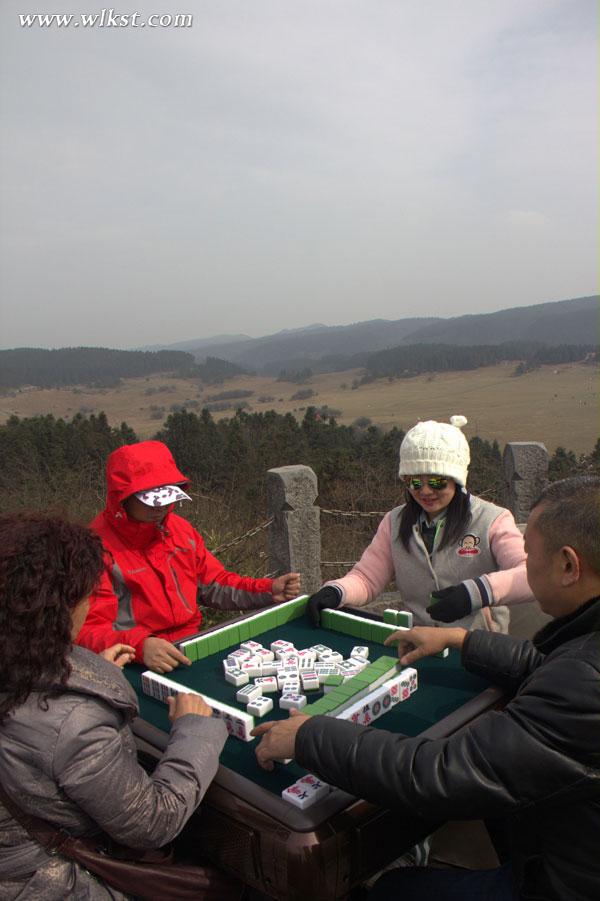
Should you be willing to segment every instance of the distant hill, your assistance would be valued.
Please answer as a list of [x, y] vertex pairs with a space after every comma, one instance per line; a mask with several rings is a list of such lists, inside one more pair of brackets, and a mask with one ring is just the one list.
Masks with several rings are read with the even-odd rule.
[[[268, 374], [276, 373], [283, 368], [290, 368], [291, 359], [298, 366], [310, 366], [317, 371], [330, 371], [327, 362], [333, 355], [342, 358], [338, 363], [339, 368], [345, 368], [346, 364], [361, 365], [354, 360], [355, 355], [380, 350], [400, 342], [413, 331], [435, 321], [432, 317], [392, 321], [386, 320], [372, 320], [345, 326], [314, 326], [232, 344], [212, 345], [210, 352], [218, 357], [232, 361], [253, 370]], [[203, 357], [202, 349], [196, 351], [196, 357]]]
[[[396, 320], [371, 320], [344, 326], [326, 326], [316, 324], [255, 339], [240, 335], [219, 336], [182, 342], [174, 349], [128, 351], [87, 347], [57, 349], [22, 348], [0, 351], [0, 388], [12, 388], [26, 385], [49, 387], [72, 385], [114, 386], [120, 379], [173, 372], [208, 383], [221, 381], [246, 371], [272, 376], [284, 370], [289, 374], [309, 369], [316, 374], [364, 368], [370, 378], [436, 370], [436, 361], [444, 357], [445, 363], [437, 367], [438, 371], [464, 369], [471, 366], [492, 365], [500, 359], [524, 360], [527, 369], [545, 362], [578, 360], [598, 347], [600, 331], [598, 295], [449, 319], [419, 317]], [[564, 348], [559, 354], [549, 355], [551, 348]]]
[[229, 337], [224, 343], [188, 340], [184, 346], [199, 359], [203, 359], [207, 353], [267, 375], [277, 374], [280, 370], [311, 368], [314, 372], [329, 372], [364, 366], [371, 354], [404, 345], [424, 344], [471, 345], [495, 345], [508, 342], [527, 341], [552, 345], [586, 345], [597, 342], [600, 329], [599, 316], [599, 299], [598, 295], [508, 309], [493, 313], [468, 315], [446, 319], [432, 317], [391, 320], [370, 320], [343, 326], [325, 326], [314, 324], [307, 327], [257, 338]]
[[98, 387], [113, 387], [122, 378], [131, 378], [162, 372], [189, 370], [194, 364], [194, 358], [189, 354], [178, 351], [160, 351], [156, 352], [128, 351], [101, 348], [80, 347], [49, 350], [37, 348], [22, 348], [0, 351], [0, 388], [12, 388], [28, 385], [42, 387], [54, 387], [83, 384]]
[[599, 295], [591, 296], [518, 308], [511, 308], [489, 314], [467, 315], [446, 320], [440, 320], [412, 332], [400, 343], [441, 343], [453, 345], [498, 344], [509, 341], [536, 341], [552, 345], [565, 344], [586, 344], [597, 342], [600, 331]]
[[223, 334], [201, 339], [191, 339], [167, 345], [161, 344], [147, 345], [135, 349], [145, 351], [155, 351], [163, 349], [166, 350], [197, 351], [204, 348], [208, 348], [212, 349], [214, 345], [231, 344], [252, 340], [249, 336], [242, 334]]

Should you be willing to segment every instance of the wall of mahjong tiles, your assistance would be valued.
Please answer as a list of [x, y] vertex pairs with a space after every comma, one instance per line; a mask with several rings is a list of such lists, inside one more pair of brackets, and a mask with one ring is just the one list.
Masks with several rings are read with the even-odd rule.
[[[374, 723], [374, 728], [383, 728], [413, 736], [425, 730], [484, 690], [490, 683], [463, 670], [458, 653], [451, 651], [448, 658], [428, 658], [418, 662], [419, 689], [410, 699], [397, 705]], [[384, 655], [393, 657], [395, 649], [385, 647], [380, 643], [361, 639], [326, 628], [313, 629], [302, 615], [294, 620], [256, 635], [252, 638], [268, 648], [273, 641], [283, 638], [293, 643], [297, 649], [307, 648], [318, 643], [327, 645], [347, 658], [355, 644], [368, 645], [370, 653], [369, 660], [373, 661]], [[295, 763], [277, 767], [275, 773], [266, 773], [257, 766], [254, 752], [256, 743], [229, 738], [221, 756], [221, 763], [278, 795], [305, 772]], [[228, 652], [221, 650], [193, 663], [191, 667], [180, 668], [167, 675], [172, 680], [241, 710], [246, 708], [235, 700], [236, 688], [224, 680], [222, 661]], [[143, 694], [141, 687], [142, 666], [127, 666], [125, 673], [138, 695], [142, 717], [160, 729], [168, 732], [169, 724], [165, 705]], [[274, 708], [263, 720], [287, 718], [288, 712], [278, 707], [279, 694], [268, 695], [274, 700]], [[308, 705], [324, 695], [322, 690], [307, 692]]]

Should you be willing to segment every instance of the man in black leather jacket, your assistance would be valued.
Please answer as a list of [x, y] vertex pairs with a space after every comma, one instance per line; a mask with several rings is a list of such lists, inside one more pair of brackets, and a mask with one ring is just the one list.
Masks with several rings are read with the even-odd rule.
[[269, 770], [276, 758], [295, 757], [298, 763], [327, 782], [384, 807], [398, 808], [399, 816], [445, 819], [506, 818], [510, 839], [510, 862], [497, 870], [473, 872], [403, 868], [386, 873], [374, 888], [373, 897], [412, 899], [518, 899], [522, 901], [589, 901], [600, 897], [600, 477], [574, 477], [550, 485], [535, 504], [526, 529], [528, 581], [542, 609], [555, 618], [530, 641], [496, 633], [455, 629], [416, 628], [406, 635], [413, 649], [401, 649], [401, 663], [410, 664], [449, 645], [461, 649], [463, 666], [507, 689], [513, 697], [502, 711], [491, 711], [457, 734], [439, 741], [411, 738], [326, 717], [291, 716], [289, 720], [263, 724], [255, 732], [264, 736], [256, 751], [259, 763]]

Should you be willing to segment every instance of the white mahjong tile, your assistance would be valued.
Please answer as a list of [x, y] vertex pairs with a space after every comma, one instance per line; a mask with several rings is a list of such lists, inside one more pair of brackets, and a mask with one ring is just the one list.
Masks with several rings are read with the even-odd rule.
[[248, 640], [241, 643], [240, 648], [248, 651], [253, 654], [257, 651], [263, 647], [260, 643], [253, 640]]
[[402, 673], [399, 680], [400, 696], [400, 700], [403, 701], [407, 700], [410, 696], [411, 692], [410, 687], [410, 677]]
[[294, 708], [299, 709], [303, 707], [307, 704], [307, 699], [305, 695], [297, 693], [288, 693], [284, 692], [281, 696], [279, 702], [280, 709], [290, 709]]
[[303, 690], [309, 690], [318, 689], [320, 684], [318, 676], [316, 672], [308, 671], [304, 672], [304, 670], [301, 674], [301, 681]]
[[273, 701], [271, 698], [263, 697], [259, 697], [250, 702], [247, 706], [247, 712], [257, 717], [261, 717], [273, 710]]
[[295, 648], [292, 643], [283, 639], [279, 639], [271, 643], [270, 648], [276, 655], [281, 651], [291, 651]]
[[229, 664], [234, 666], [237, 668], [241, 662], [248, 659], [252, 656], [250, 651], [240, 649], [236, 649], [227, 655], [226, 659]]
[[246, 704], [258, 697], [262, 696], [262, 689], [260, 685], [250, 684], [240, 689], [236, 694], [236, 700], [240, 703], [244, 703]]
[[282, 798], [300, 809], [304, 809], [316, 803], [318, 798], [305, 787], [300, 787], [295, 783], [282, 791]]
[[353, 661], [344, 660], [338, 664], [338, 669], [341, 675], [346, 675], [351, 673], [354, 674], [358, 674], [360, 667]]
[[330, 786], [312, 774], [307, 774], [307, 775], [298, 779], [295, 784], [305, 789], [308, 789], [312, 796], [319, 800], [324, 797], [327, 796], [330, 790]]
[[321, 653], [327, 653], [331, 652], [331, 648], [322, 644], [317, 644], [308, 649], [313, 651], [318, 658]]
[[267, 661], [262, 663], [262, 676], [276, 676], [278, 670], [277, 661]]
[[261, 658], [264, 666], [264, 662], [270, 662], [275, 659], [275, 655], [273, 651], [265, 648], [261, 648], [256, 650], [255, 655]]
[[288, 643], [283, 640], [284, 639], [278, 639], [271, 642], [270, 646], [271, 650], [275, 652], [281, 647], [286, 644]]
[[236, 669], [240, 667], [240, 662], [230, 662], [229, 658], [224, 658], [222, 661], [223, 670], [224, 674], [233, 669]]
[[330, 653], [323, 653], [319, 655], [319, 660], [328, 665], [341, 664], [344, 658], [340, 653], [333, 651], [328, 652]]
[[285, 668], [289, 666], [293, 667], [297, 670], [299, 667], [299, 658], [297, 654], [286, 653], [282, 654], [280, 658]]
[[365, 659], [369, 659], [369, 648], [366, 646], [353, 646], [350, 656], [353, 657], [360, 657]]
[[258, 657], [252, 657], [247, 660], [242, 662], [239, 667], [242, 671], [247, 673], [250, 677], [261, 676], [262, 674], [262, 660]]
[[263, 676], [255, 679], [255, 684], [260, 685], [262, 689], [263, 694], [277, 692], [278, 690], [278, 682], [276, 676]]
[[242, 686], [247, 684], [249, 680], [248, 674], [239, 669], [231, 669], [225, 673], [225, 679], [228, 683], [237, 687]]
[[361, 672], [369, 665], [368, 659], [361, 657], [351, 657], [350, 660]]
[[338, 675], [338, 669], [337, 665], [323, 665], [315, 664], [315, 670], [319, 679], [320, 685], [324, 682], [327, 676], [334, 675]]

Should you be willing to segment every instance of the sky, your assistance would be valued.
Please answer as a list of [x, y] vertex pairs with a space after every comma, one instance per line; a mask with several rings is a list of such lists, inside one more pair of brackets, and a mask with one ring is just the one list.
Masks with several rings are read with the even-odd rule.
[[[102, 12], [101, 4], [63, 0], [58, 9], [74, 15], [69, 26], [21, 26], [18, 14], [55, 12], [57, 6], [2, 0], [0, 7], [0, 347], [141, 346], [228, 334], [264, 335], [313, 323], [335, 325], [380, 318], [463, 315], [592, 294], [598, 291], [598, 6], [595, 0], [187, 0], [141, 0], [113, 11], [129, 18], [85, 27], [79, 16]], [[175, 13], [192, 15], [191, 28], [167, 24]], [[149, 16], [166, 17], [154, 28]]]

